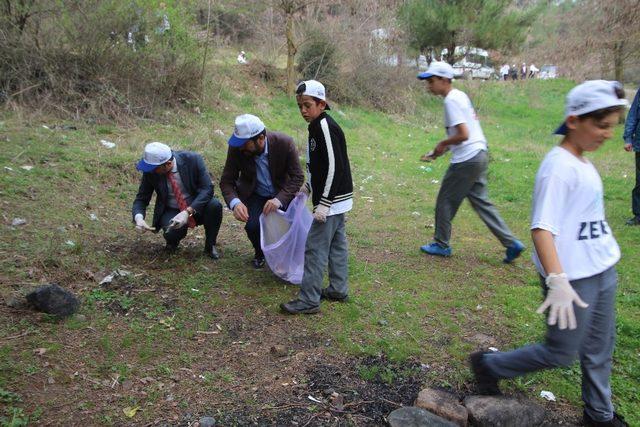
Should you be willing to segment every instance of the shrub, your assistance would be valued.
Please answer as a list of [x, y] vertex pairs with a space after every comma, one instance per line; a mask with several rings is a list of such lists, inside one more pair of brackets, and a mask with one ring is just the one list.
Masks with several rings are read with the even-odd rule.
[[305, 42], [302, 46], [297, 58], [297, 70], [301, 75], [304, 80], [314, 79], [324, 81], [332, 80], [337, 76], [339, 69], [339, 63], [337, 57], [337, 47], [329, 36], [317, 29], [312, 29], [307, 34]]
[[17, 13], [0, 12], [0, 36], [5, 40], [0, 45], [0, 91], [4, 91], [9, 100], [30, 104], [47, 105], [67, 115], [86, 113], [113, 118], [124, 115], [150, 116], [159, 107], [171, 105], [198, 96], [200, 89], [200, 61], [196, 43], [187, 31], [188, 27], [178, 10], [153, 0], [140, 0], [129, 2], [114, 0], [61, 1], [43, 0], [36, 2], [22, 2], [33, 9], [24, 11], [24, 23]]
[[360, 105], [392, 113], [404, 112], [413, 109], [415, 105], [412, 94], [412, 84], [415, 80], [415, 71], [405, 67], [401, 68], [385, 64], [372, 54], [365, 48], [355, 49], [350, 50], [348, 62], [336, 77], [326, 81], [330, 96], [337, 101]]

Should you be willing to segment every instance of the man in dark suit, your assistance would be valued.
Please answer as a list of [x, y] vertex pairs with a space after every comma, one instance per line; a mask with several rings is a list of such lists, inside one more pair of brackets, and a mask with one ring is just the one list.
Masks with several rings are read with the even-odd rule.
[[254, 248], [254, 257], [252, 261], [254, 268], [264, 267], [264, 256], [260, 243], [260, 227], [259, 218], [261, 213], [267, 215], [279, 209], [285, 210], [304, 182], [304, 175], [301, 168], [297, 149], [292, 138], [282, 133], [267, 131], [264, 124], [258, 117], [248, 114], [236, 117], [234, 133], [228, 142], [229, 146], [226, 161], [220, 182], [220, 187], [224, 198], [236, 219], [246, 223], [245, 230]]
[[[137, 164], [137, 169], [143, 172], [142, 179], [132, 209], [133, 218], [137, 230], [159, 232], [162, 228], [167, 250], [175, 250], [182, 239], [186, 236], [188, 228], [192, 228], [198, 225], [204, 225], [206, 236], [204, 250], [205, 254], [213, 259], [219, 259], [219, 254], [215, 245], [222, 218], [222, 205], [213, 195], [213, 184], [202, 157], [197, 153], [185, 151], [172, 151], [167, 145], [154, 141], [145, 146], [143, 157]], [[145, 222], [145, 212], [155, 190], [156, 198], [152, 227]]]

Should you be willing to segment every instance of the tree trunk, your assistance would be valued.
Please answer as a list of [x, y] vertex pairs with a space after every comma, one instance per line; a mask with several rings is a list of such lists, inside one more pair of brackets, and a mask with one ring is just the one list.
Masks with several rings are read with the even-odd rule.
[[614, 53], [614, 76], [615, 80], [622, 82], [623, 78], [624, 66], [624, 41], [622, 40], [614, 43], [613, 55]]
[[286, 24], [285, 31], [287, 42], [287, 82], [286, 84], [287, 94], [291, 96], [294, 94], [295, 86], [294, 61], [297, 50], [294, 42], [293, 23], [294, 19], [293, 15], [293, 11], [287, 11], [285, 16]]

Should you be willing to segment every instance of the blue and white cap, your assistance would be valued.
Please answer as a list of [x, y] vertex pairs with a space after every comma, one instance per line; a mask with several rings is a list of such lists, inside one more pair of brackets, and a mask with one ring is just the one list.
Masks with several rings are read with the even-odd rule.
[[314, 97], [319, 99], [325, 101], [326, 105], [325, 109], [330, 110], [329, 104], [327, 103], [326, 96], [325, 86], [318, 81], [314, 80], [309, 80], [305, 81], [301, 81], [298, 85], [296, 89], [296, 95], [305, 95]]
[[619, 99], [615, 89], [622, 89], [622, 84], [616, 81], [596, 80], [591, 80], [583, 83], [573, 88], [568, 94], [566, 98], [564, 121], [556, 130], [553, 134], [566, 135], [568, 130], [566, 123], [566, 119], [570, 116], [580, 116], [601, 109], [618, 106], [625, 106], [629, 103], [625, 98]]
[[137, 170], [148, 173], [154, 171], [157, 167], [169, 161], [173, 156], [172, 152], [169, 146], [159, 142], [151, 142], [145, 146], [145, 147], [142, 159], [137, 164]]
[[250, 139], [261, 133], [265, 129], [265, 125], [258, 117], [250, 114], [242, 114], [244, 115], [237, 116], [235, 120], [235, 125], [233, 134], [228, 141], [229, 146], [234, 147], [241, 147]]
[[450, 79], [454, 79], [454, 72], [453, 67], [449, 64], [445, 62], [433, 61], [429, 66], [428, 70], [417, 75], [417, 79], [424, 80], [434, 76]]

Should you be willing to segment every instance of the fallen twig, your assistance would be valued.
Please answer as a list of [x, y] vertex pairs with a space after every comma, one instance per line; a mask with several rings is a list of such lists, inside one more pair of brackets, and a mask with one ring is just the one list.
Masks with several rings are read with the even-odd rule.
[[31, 330], [27, 330], [17, 335], [1, 338], [4, 340], [9, 340], [19, 338], [27, 335], [33, 332]]

